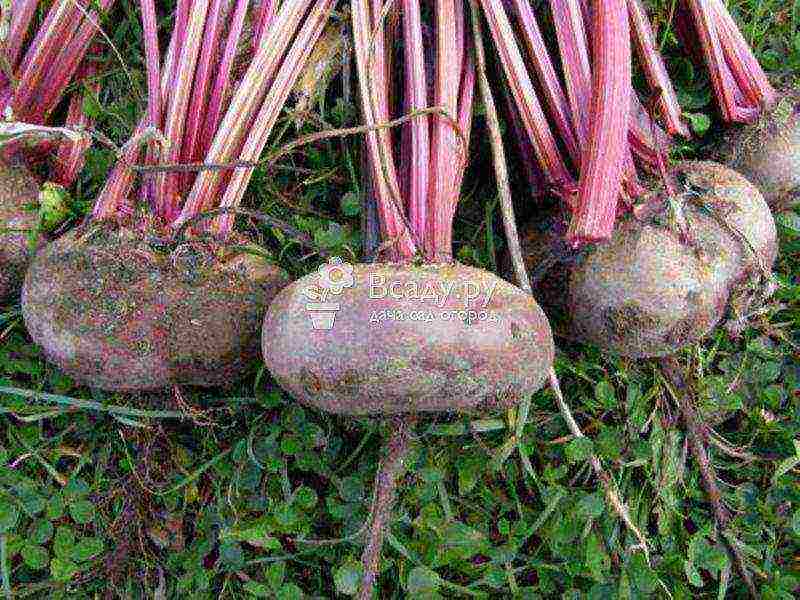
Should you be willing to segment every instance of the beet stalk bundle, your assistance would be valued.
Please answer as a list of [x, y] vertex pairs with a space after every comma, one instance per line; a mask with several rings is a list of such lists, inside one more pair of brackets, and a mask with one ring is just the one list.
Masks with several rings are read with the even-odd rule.
[[[405, 0], [385, 14], [383, 1], [352, 0], [351, 9], [363, 120], [371, 127], [392, 120], [396, 106], [406, 106], [412, 118], [398, 132], [384, 128], [366, 134], [367, 163], [377, 205], [383, 243], [376, 263], [353, 264], [333, 260], [281, 291], [268, 309], [262, 330], [264, 361], [277, 382], [299, 401], [336, 414], [387, 416], [408, 419], [420, 412], [489, 410], [512, 407], [544, 385], [555, 354], [552, 337], [545, 315], [530, 295], [490, 273], [452, 261], [453, 221], [465, 172], [476, 82], [475, 68], [463, 0], [436, 0], [429, 5], [434, 31], [431, 37], [423, 36], [421, 1]], [[363, 558], [364, 577], [359, 599], [372, 597], [383, 533], [389, 526], [396, 480], [408, 442], [407, 424], [393, 427], [388, 455], [379, 472]], [[402, 41], [401, 65], [393, 65], [391, 50]], [[384, 17], [401, 16], [397, 30], [386, 26]]]
[[[259, 328], [267, 305], [288, 280], [286, 274], [268, 261], [246, 237], [234, 230], [231, 215], [241, 203], [254, 169], [224, 166], [233, 163], [251, 164], [258, 159], [302, 69], [332, 11], [334, 0], [302, 0], [281, 3], [276, 10], [265, 13], [263, 3], [252, 9], [246, 0], [179, 0], [170, 45], [159, 61], [153, 0], [142, 0], [149, 105], [100, 195], [87, 222], [38, 253], [25, 280], [21, 304], [28, 329], [49, 360], [82, 383], [109, 390], [147, 390], [183, 384], [205, 386], [229, 385], [242, 377], [259, 355]], [[206, 220], [203, 214], [214, 209], [227, 212]], [[248, 19], [261, 27], [247, 30]], [[137, 187], [136, 171], [145, 173]]]
[[[92, 6], [71, 0], [58, 0], [51, 5], [40, 25], [34, 24], [39, 0], [14, 0], [8, 14], [0, 14], [0, 18], [8, 27], [0, 44], [0, 105], [4, 121], [0, 126], [4, 139], [0, 146], [0, 302], [14, 298], [18, 293], [32, 253], [29, 240], [39, 232], [46, 234], [56, 223], [46, 223], [31, 207], [38, 204], [45, 209], [49, 198], [58, 203], [63, 196], [63, 189], [72, 185], [82, 167], [89, 139], [78, 130], [91, 127], [91, 121], [83, 111], [83, 91], [81, 87], [71, 93], [65, 120], [54, 123], [53, 113], [74, 85], [82, 82], [92, 94], [98, 92], [98, 82], [94, 79], [99, 65], [98, 50], [91, 48], [100, 16], [96, 10], [108, 11], [114, 0], [105, 0]], [[46, 166], [48, 185], [43, 191], [41, 179], [30, 170], [44, 162], [50, 162]], [[40, 193], [49, 197], [41, 200]]]

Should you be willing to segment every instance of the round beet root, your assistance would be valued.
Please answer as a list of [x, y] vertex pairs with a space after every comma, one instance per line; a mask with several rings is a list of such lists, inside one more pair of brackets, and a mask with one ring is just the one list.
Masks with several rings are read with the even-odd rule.
[[672, 169], [676, 195], [673, 212], [662, 184], [643, 207], [620, 222], [611, 240], [570, 253], [560, 241], [567, 224], [558, 214], [542, 219], [542, 225], [529, 228], [523, 238], [523, 250], [537, 298], [541, 298], [551, 320], [558, 315], [567, 319], [566, 337], [575, 336], [617, 353], [637, 358], [667, 355], [707, 335], [734, 301], [745, 306], [752, 282], [770, 271], [777, 254], [777, 235], [771, 214], [759, 191], [741, 175], [717, 163], [687, 161]]
[[22, 295], [22, 312], [31, 337], [42, 347], [48, 359], [79, 382], [97, 388], [117, 391], [158, 389], [177, 384], [204, 386], [228, 385], [238, 380], [259, 356], [258, 330], [268, 304], [289, 279], [281, 270], [250, 254], [240, 254], [222, 259], [206, 245], [187, 242], [170, 255], [155, 252], [141, 236], [125, 229], [113, 230], [97, 225], [83, 232], [71, 232], [37, 252], [25, 279]]
[[[320, 273], [306, 276], [282, 291], [268, 309], [262, 332], [262, 346], [267, 367], [282, 387], [302, 402], [339, 414], [370, 415], [501, 408], [510, 406], [542, 387], [554, 357], [554, 346], [548, 321], [532, 297], [490, 273], [459, 264], [437, 265], [358, 264], [321, 267]], [[331, 271], [340, 275], [335, 279], [326, 274]]]
[[30, 172], [22, 167], [9, 167], [0, 163], [0, 304], [18, 295], [29, 262], [33, 254], [28, 244], [28, 233], [38, 227], [38, 216], [36, 211], [25, 208], [37, 201], [40, 188], [39, 184]]
[[738, 128], [731, 131], [717, 150], [718, 159], [745, 176], [759, 188], [768, 204], [777, 212], [800, 206], [800, 93], [794, 92], [783, 97], [776, 109], [766, 114], [755, 124]]

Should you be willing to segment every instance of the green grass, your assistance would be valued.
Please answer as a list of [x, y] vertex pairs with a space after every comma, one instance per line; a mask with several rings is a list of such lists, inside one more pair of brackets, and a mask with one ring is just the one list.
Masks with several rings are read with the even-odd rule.
[[[247, 381], [229, 391], [118, 395], [83, 389], [45, 362], [27, 336], [17, 305], [0, 308], [0, 596], [38, 598], [334, 598], [353, 593], [358, 579], [361, 544], [357, 535], [367, 515], [385, 425], [365, 419], [336, 418], [302, 407], [280, 391], [257, 364]], [[678, 410], [652, 363], [607, 359], [590, 347], [563, 347], [556, 363], [566, 398], [589, 440], [571, 439], [549, 391], [537, 393], [520, 437], [522, 453], [505, 452], [518, 425], [515, 414], [442, 417], [420, 422], [382, 561], [381, 598], [738, 598], [747, 594], [725, 552], [679, 422]], [[715, 430], [709, 445], [725, 503], [734, 512], [731, 526], [763, 598], [794, 598], [800, 587], [800, 217], [781, 220], [781, 257], [776, 270], [783, 285], [767, 313], [736, 340], [719, 331], [703, 345], [685, 351], [679, 359], [697, 379], [698, 409]], [[322, 250], [348, 257], [359, 256], [359, 143], [353, 139], [323, 141], [255, 175], [247, 202], [308, 232]], [[800, 70], [800, 4], [777, 0], [739, 0], [728, 3], [764, 62], [778, 79], [789, 82]], [[465, 261], [492, 269], [505, 249], [491, 173], [476, 165], [470, 170], [456, 232], [458, 256]], [[92, 99], [100, 129], [120, 143], [130, 132], [138, 108], [127, 72], [113, 64], [101, 97]], [[706, 81], [680, 54], [674, 39], [666, 34], [664, 43], [687, 110], [714, 118]], [[651, 565], [606, 502], [586, 458], [596, 452], [650, 543]], [[312, 271], [322, 259], [270, 230], [242, 222], [293, 276]], [[124, 3], [112, 32], [135, 85], [144, 90], [135, 5]], [[114, 159], [108, 149], [95, 148], [75, 193], [75, 211], [86, 211]], [[355, 109], [336, 83], [328, 96], [323, 121], [335, 126], [354, 124]], [[274, 145], [296, 137], [293, 115], [286, 115]], [[702, 143], [679, 149], [684, 156], [696, 154]], [[660, 14], [667, 14], [672, 0], [657, 0]], [[301, 132], [313, 131], [320, 124], [309, 120]]]

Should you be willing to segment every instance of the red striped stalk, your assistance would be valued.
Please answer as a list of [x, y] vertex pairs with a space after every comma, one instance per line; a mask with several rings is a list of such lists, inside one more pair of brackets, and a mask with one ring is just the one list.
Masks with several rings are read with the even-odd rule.
[[[172, 37], [175, 41], [175, 47], [178, 51], [175, 55], [175, 60], [171, 66], [170, 78], [173, 82], [176, 79], [179, 66], [180, 50], [183, 47], [189, 21], [189, 14], [194, 0], [177, 0], [174, 26], [172, 32]], [[173, 91], [171, 85], [167, 97], [167, 102], [169, 96]]]
[[485, 15], [496, 47], [515, 103], [518, 108], [527, 135], [532, 144], [548, 183], [558, 193], [564, 195], [563, 190], [574, 188], [575, 182], [568, 170], [537, 96], [536, 91], [527, 71], [526, 64], [516, 43], [511, 25], [502, 6], [494, 0], [481, 0], [481, 5]]
[[[575, 101], [573, 111], [580, 111], [576, 117], [576, 125], [582, 146], [587, 145], [590, 132], [590, 106], [593, 93], [593, 77], [590, 54], [590, 42], [595, 27], [587, 0], [568, 0], [567, 4], [551, 2], [555, 16], [560, 15], [564, 22], [560, 25], [563, 42], [559, 42], [562, 55], [562, 64], [566, 73], [572, 73], [565, 78], [573, 84]], [[623, 161], [623, 183], [626, 193], [632, 197], [637, 197], [645, 191], [639, 183], [631, 148], [626, 144]], [[630, 97], [635, 98], [636, 94], [631, 84]]]
[[[248, 129], [267, 92], [267, 84], [273, 77], [287, 48], [312, 0], [298, 0], [283, 3], [275, 19], [255, 53], [240, 84], [237, 88], [206, 155], [206, 162], [215, 163], [231, 162], [238, 156]], [[176, 228], [189, 218], [197, 214], [214, 201], [212, 195], [222, 177], [219, 170], [206, 170], [199, 173], [179, 215], [171, 221]]]
[[[404, 178], [408, 179], [403, 193], [407, 200], [408, 218], [416, 239], [422, 240], [425, 235], [425, 225], [427, 218], [427, 197], [429, 182], [430, 152], [430, 119], [426, 114], [416, 118], [405, 126], [408, 148], [407, 173], [404, 169]], [[413, 112], [428, 107], [428, 84], [425, 69], [425, 61], [421, 14], [419, 0], [403, 0], [403, 24], [405, 52], [405, 95], [407, 111]]]
[[632, 83], [630, 30], [625, 0], [606, 0], [595, 5], [593, 16], [593, 91], [589, 113], [590, 130], [581, 165], [578, 200], [566, 238], [574, 244], [608, 239], [612, 233], [623, 177], [624, 162], [628, 151], [627, 143], [631, 106]]
[[710, 0], [716, 18], [716, 22], [726, 60], [735, 78], [749, 100], [753, 105], [766, 109], [772, 108], [777, 102], [777, 94], [774, 89], [728, 10], [720, 0]]
[[231, 75], [248, 7], [248, 0], [236, 0], [232, 15], [228, 21], [228, 34], [221, 59], [218, 65], [205, 117], [200, 139], [200, 147], [203, 152], [207, 151], [213, 139], [222, 116], [224, 99], [228, 96], [231, 86]]
[[592, 95], [592, 76], [587, 33], [584, 24], [584, 17], [579, 0], [551, 0], [550, 4], [555, 28], [573, 121], [579, 143], [583, 146], [587, 141], [589, 134], [588, 110]]
[[572, 115], [569, 103], [551, 59], [532, 8], [528, 0], [511, 0], [520, 22], [520, 26], [528, 53], [528, 58], [540, 82], [551, 116], [555, 122], [558, 133], [574, 163], [578, 165], [580, 158], [580, 153], [576, 136], [572, 124]]
[[748, 106], [725, 59], [716, 24], [715, 13], [710, 3], [705, 0], [687, 0], [691, 10], [697, 32], [702, 44], [703, 52], [713, 87], [719, 104], [723, 119], [730, 122], [750, 123], [756, 120], [759, 113], [758, 108]]
[[264, 33], [267, 30], [275, 16], [277, 5], [277, 0], [261, 0], [255, 20], [253, 40], [253, 45], [255, 49], [260, 43]]
[[[392, 150], [387, 138], [371, 130], [366, 136], [366, 144], [381, 229], [382, 239], [392, 242], [387, 252], [389, 260], [411, 260], [417, 254], [417, 248], [410, 231], [405, 225], [402, 204], [396, 201], [400, 196]], [[388, 95], [389, 80], [386, 71], [375, 68], [379, 64], [385, 64], [385, 58], [377, 54], [385, 52], [383, 45], [373, 44], [374, 21], [371, 12], [369, 0], [351, 0], [351, 12], [355, 53], [362, 112], [362, 119], [367, 126], [374, 126], [379, 122], [376, 98], [379, 94], [373, 94], [372, 88], [384, 88], [384, 98]], [[370, 61], [370, 52], [374, 52], [375, 59]]]
[[[194, 0], [192, 6], [178, 60], [175, 64], [175, 74], [172, 81], [168, 108], [164, 120], [164, 134], [169, 144], [165, 157], [168, 163], [178, 162], [181, 156], [183, 138], [189, 106], [190, 93], [201, 46], [206, 18], [209, 6], [209, 0]], [[180, 205], [180, 173], [165, 173], [158, 176], [156, 186], [157, 192], [158, 216], [171, 223]]]
[[[122, 213], [129, 213], [132, 208], [129, 203], [129, 197], [134, 181], [134, 174], [129, 165], [136, 163], [140, 156], [140, 148], [136, 145], [131, 145], [126, 148], [122, 157], [114, 166], [103, 188], [99, 194], [93, 207], [92, 218], [96, 220], [112, 219]], [[172, 67], [176, 61], [177, 47], [177, 36], [173, 33], [161, 71], [160, 92], [161, 102], [160, 113], [165, 110], [171, 82]], [[134, 138], [142, 134], [150, 125], [149, 115], [145, 115], [138, 123], [133, 135]]]
[[[23, 44], [27, 35], [29, 28], [37, 7], [38, 0], [14, 0], [12, 4], [13, 8], [11, 18], [11, 22], [8, 35], [4, 45], [4, 50], [9, 64], [12, 70], [16, 70]], [[3, 75], [2, 83], [6, 83], [5, 76]]]
[[[37, 110], [46, 118], [61, 100], [66, 89], [78, 70], [84, 57], [98, 30], [98, 21], [99, 16], [95, 10], [86, 12], [79, 26], [67, 45], [61, 51], [52, 63], [48, 72], [35, 91]], [[102, 0], [97, 4], [103, 12], [109, 11], [115, 0]]]
[[[424, 241], [425, 258], [430, 262], [449, 262], [452, 257], [452, 250], [447, 238], [449, 212], [453, 183], [452, 150], [457, 142], [452, 126], [443, 116], [433, 115], [430, 158], [430, 174], [427, 216], [427, 234]], [[457, 20], [461, 20], [461, 29], [463, 33], [463, 4], [458, 3], [462, 8], [462, 14], [458, 14], [455, 0], [434, 0], [435, 24], [437, 30], [434, 84], [434, 104], [443, 108], [453, 121], [457, 119], [459, 82], [461, 73], [457, 39], [458, 35]]]
[[651, 90], [659, 93], [658, 106], [669, 135], [679, 135], [689, 138], [691, 134], [688, 127], [681, 117], [681, 108], [662, 56], [659, 50], [652, 27], [645, 8], [641, 0], [628, 0], [627, 3], [631, 29], [641, 65]]
[[68, 0], [57, 0], [51, 8], [28, 50], [23, 57], [18, 73], [18, 86], [12, 98], [12, 108], [15, 118], [37, 124], [43, 124], [44, 111], [38, 111], [34, 99], [34, 94], [49, 71], [55, 63], [55, 59], [63, 46], [65, 40], [70, 40], [82, 19], [81, 12]]
[[471, 51], [464, 54], [464, 65], [462, 74], [458, 104], [458, 125], [463, 137], [463, 147], [457, 143], [454, 149], [452, 161], [457, 166], [453, 186], [453, 192], [449, 215], [448, 237], [452, 246], [452, 224], [459, 199], [464, 176], [468, 162], [468, 151], [471, 135], [477, 77], [474, 59]]
[[[220, 41], [222, 24], [221, 19], [221, 13], [223, 6], [223, 0], [211, 0], [207, 16], [200, 55], [194, 76], [191, 100], [191, 109], [187, 115], [186, 126], [182, 142], [181, 155], [181, 162], [188, 163], [195, 162], [201, 158], [204, 150], [199, 143], [201, 120], [205, 114], [208, 101], [213, 69]], [[181, 193], [187, 192], [196, 177], [191, 173], [187, 172], [182, 175]]]
[[[274, 79], [251, 128], [238, 160], [255, 161], [261, 155], [276, 121], [326, 24], [335, 0], [322, 0], [315, 4], [289, 50]], [[232, 174], [219, 205], [221, 207], [232, 207], [239, 206], [254, 169], [236, 169]], [[233, 215], [222, 215], [213, 225], [213, 231], [223, 237], [227, 237], [233, 229]]]
[[[140, 4], [145, 53], [148, 96], [147, 116], [150, 127], [160, 128], [162, 99], [161, 94], [161, 72], [158, 37], [157, 22], [154, 0], [140, 0]], [[147, 178], [141, 188], [141, 196], [154, 210], [156, 201], [154, 180]], [[148, 149], [146, 163], [155, 163], [155, 149], [152, 145]]]
[[[83, 167], [85, 159], [85, 154], [91, 144], [91, 139], [87, 137], [78, 142], [63, 141], [59, 143], [52, 180], [57, 183], [67, 187], [72, 185]], [[84, 113], [84, 97], [81, 89], [79, 91], [71, 95], [65, 125], [72, 128], [85, 129], [92, 126], [92, 120]], [[100, 83], [97, 79], [93, 81], [86, 81], [86, 85], [90, 93], [97, 95], [100, 89]], [[96, 68], [87, 68], [84, 76], [88, 79], [92, 77]]]
[[[392, 84], [393, 80], [393, 42], [400, 27], [392, 1], [378, 0], [369, 0], [369, 21], [367, 55], [367, 70], [368, 74], [367, 89], [373, 106], [374, 116], [377, 123], [382, 123], [390, 120], [395, 99], [395, 88]], [[390, 129], [382, 129], [375, 132], [379, 142], [379, 156], [385, 172], [393, 202], [397, 204], [400, 210], [404, 210], [404, 204], [401, 200], [400, 189], [394, 152], [394, 131]]]

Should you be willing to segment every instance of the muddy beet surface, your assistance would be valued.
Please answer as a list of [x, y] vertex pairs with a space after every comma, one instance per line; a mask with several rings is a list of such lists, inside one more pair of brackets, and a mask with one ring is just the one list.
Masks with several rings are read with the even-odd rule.
[[38, 182], [28, 170], [22, 167], [10, 167], [0, 163], [0, 303], [12, 300], [19, 293], [28, 264], [33, 254], [28, 245], [28, 232], [37, 228], [38, 218], [36, 210], [25, 209], [37, 201], [40, 187]]
[[773, 218], [759, 191], [741, 175], [714, 162], [680, 162], [673, 170], [678, 201], [685, 226], [677, 225], [668, 213], [662, 190], [654, 192], [655, 202], [649, 210], [623, 218], [609, 242], [592, 246], [574, 254], [565, 251], [558, 235], [567, 227], [557, 216], [552, 217], [546, 230], [535, 226], [527, 229], [522, 241], [526, 264], [533, 280], [534, 295], [541, 298], [549, 313], [567, 316], [567, 336], [589, 341], [605, 349], [636, 358], [668, 355], [708, 334], [726, 313], [732, 294], [738, 294], [759, 274], [769, 272], [777, 256], [777, 236]]
[[[317, 274], [306, 276], [281, 292], [268, 310], [263, 329], [263, 348], [266, 364], [281, 386], [301, 401], [327, 411], [343, 414], [387, 414], [430, 411], [488, 410], [511, 406], [543, 385], [554, 356], [553, 338], [546, 317], [532, 297], [490, 273], [458, 264], [411, 266], [354, 264], [352, 285], [318, 303], [305, 290], [316, 290]], [[326, 311], [333, 321], [324, 323]]]
[[800, 206], [800, 92], [792, 91], [785, 95], [774, 110], [760, 118], [757, 123], [732, 129], [725, 137], [715, 152], [716, 158], [742, 174], [759, 188], [768, 204], [777, 212]]
[[183, 244], [171, 254], [158, 253], [139, 235], [125, 229], [110, 229], [96, 225], [79, 232], [71, 232], [38, 252], [26, 276], [22, 296], [22, 311], [31, 337], [42, 347], [48, 359], [79, 382], [110, 391], [159, 389], [171, 385], [225, 386], [238, 380], [259, 356], [259, 328], [268, 303], [289, 280], [281, 270], [248, 253], [220, 258], [205, 245], [198, 243]]

